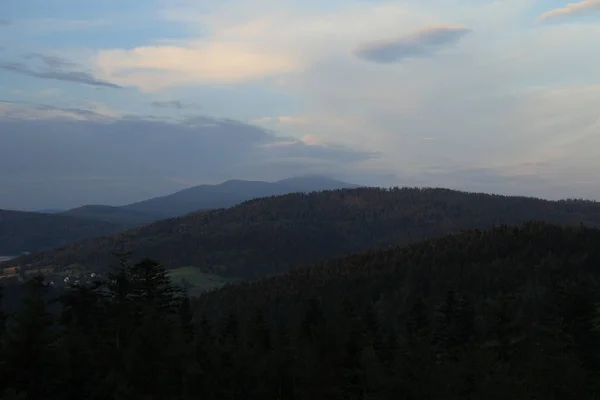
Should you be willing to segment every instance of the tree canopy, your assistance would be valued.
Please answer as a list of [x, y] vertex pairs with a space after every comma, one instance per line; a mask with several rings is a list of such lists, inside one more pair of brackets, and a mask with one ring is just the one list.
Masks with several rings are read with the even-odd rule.
[[52, 311], [43, 299], [47, 289], [41, 278], [30, 282], [20, 310], [7, 319], [0, 343], [0, 391], [4, 398], [85, 399], [373, 399], [466, 399], [595, 398], [600, 388], [600, 230], [579, 226], [568, 227], [531, 221], [521, 226], [499, 226], [490, 230], [469, 230], [414, 244], [370, 251], [332, 260], [257, 281], [231, 285], [190, 300], [185, 292], [167, 279], [165, 266], [147, 258], [135, 263], [124, 260], [112, 269], [106, 280], [83, 286], [73, 286], [57, 298], [58, 310]]

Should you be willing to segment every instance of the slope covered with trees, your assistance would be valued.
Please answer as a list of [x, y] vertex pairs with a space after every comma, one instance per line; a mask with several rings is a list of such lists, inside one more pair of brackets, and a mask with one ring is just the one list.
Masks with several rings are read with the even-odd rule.
[[88, 287], [75, 287], [60, 295], [57, 312], [52, 313], [43, 299], [45, 288], [40, 280], [33, 281], [19, 311], [1, 323], [0, 388], [1, 398], [124, 399], [465, 399], [594, 399], [600, 389], [600, 230], [581, 227], [565, 227], [534, 222], [518, 227], [501, 226], [489, 231], [472, 230], [412, 245], [372, 251], [334, 260], [259, 281], [233, 285], [191, 301], [166, 278], [166, 270], [151, 260], [115, 268], [107, 280]]
[[92, 237], [114, 234], [123, 228], [119, 225], [106, 222], [94, 221], [52, 214], [4, 210], [0, 210], [0, 255], [17, 255], [23, 252], [29, 252], [40, 251], [55, 247], [63, 246], [69, 243]]
[[[497, 399], [566, 398], [591, 399], [600, 391], [600, 231], [581, 227], [566, 228], [534, 222], [518, 228], [504, 226], [488, 231], [470, 231], [413, 245], [355, 255], [257, 282], [248, 282], [203, 295], [195, 304], [198, 315], [229, 340], [201, 344], [207, 353], [206, 370], [222, 371], [225, 365], [218, 355], [228, 351], [235, 355], [229, 370], [242, 374], [249, 390], [267, 397], [275, 396], [274, 387], [287, 389], [285, 398], [381, 398], [433, 399]], [[206, 377], [206, 382], [213, 382], [222, 372]], [[255, 383], [259, 376], [269, 384]]]
[[253, 200], [229, 209], [193, 214], [183, 217], [160, 221], [110, 237], [92, 239], [47, 252], [26, 256], [11, 262], [20, 265], [30, 264], [34, 267], [56, 266], [60, 268], [75, 264], [101, 269], [113, 261], [113, 251], [131, 251], [135, 260], [147, 257], [158, 260], [168, 268], [194, 266], [206, 272], [230, 278], [249, 279], [283, 272], [293, 267], [359, 251], [418, 241], [470, 228], [488, 228], [500, 224], [518, 224], [530, 219], [573, 224], [585, 223], [590, 226], [600, 226], [600, 203], [573, 201], [554, 202], [531, 198], [501, 196], [461, 192], [443, 189], [393, 189], [359, 188], [306, 194], [299, 193]]
[[69, 216], [81, 219], [100, 221], [106, 222], [122, 226], [126, 228], [144, 225], [161, 219], [161, 216], [154, 215], [127, 209], [121, 207], [117, 207], [101, 205], [88, 205], [75, 208], [60, 213], [57, 215]]

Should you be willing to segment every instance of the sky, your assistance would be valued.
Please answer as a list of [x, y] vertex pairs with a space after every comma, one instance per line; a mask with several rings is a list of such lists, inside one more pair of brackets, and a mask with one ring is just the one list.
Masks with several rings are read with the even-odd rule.
[[121, 205], [176, 191], [194, 185], [236, 179], [274, 180], [306, 174], [325, 174], [361, 185], [440, 186], [464, 190], [543, 197], [600, 199], [600, 0], [586, 0], [572, 3], [562, 0], [327, 0], [105, 0], [96, 3], [77, 0], [1, 0], [0, 5], [0, 208], [26, 210], [73, 207], [85, 204]]

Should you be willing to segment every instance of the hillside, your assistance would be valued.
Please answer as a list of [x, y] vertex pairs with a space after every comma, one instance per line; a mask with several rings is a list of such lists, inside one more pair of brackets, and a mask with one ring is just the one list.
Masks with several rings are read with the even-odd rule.
[[24, 252], [33, 252], [60, 246], [87, 238], [113, 234], [120, 230], [120, 226], [104, 222], [92, 221], [59, 215], [5, 210], [0, 210], [0, 256], [18, 255]]
[[307, 176], [290, 178], [275, 182], [231, 180], [215, 185], [200, 185], [177, 192], [167, 196], [159, 197], [120, 207], [127, 210], [166, 217], [175, 217], [184, 215], [195, 211], [226, 208], [236, 205], [242, 202], [256, 198], [299, 192], [305, 192], [358, 187], [355, 185], [343, 182], [326, 177], [316, 176]]
[[554, 202], [531, 198], [502, 196], [460, 192], [444, 189], [393, 189], [359, 188], [307, 194], [298, 193], [249, 201], [229, 209], [198, 213], [157, 222], [109, 237], [92, 239], [50, 251], [26, 256], [10, 261], [11, 265], [31, 264], [35, 267], [65, 267], [76, 264], [95, 269], [101, 269], [114, 262], [113, 252], [124, 250], [131, 251], [133, 258], [149, 257], [157, 260], [169, 268], [195, 266], [204, 272], [235, 279], [250, 279], [283, 272], [293, 267], [359, 251], [418, 241], [470, 228], [484, 229], [500, 224], [518, 224], [531, 219], [563, 223], [600, 226], [600, 203], [573, 201]]
[[[600, 230], [583, 227], [566, 227], [532, 221], [519, 227], [501, 226], [491, 230], [471, 230], [406, 246], [371, 251], [331, 260], [262, 280], [227, 286], [192, 300], [166, 278], [167, 271], [152, 259], [119, 267], [106, 281], [57, 291], [34, 279], [27, 285], [8, 287], [8, 298], [14, 304], [19, 297], [22, 305], [0, 332], [3, 345], [0, 388], [7, 398], [31, 398], [260, 399], [415, 399], [523, 399], [595, 399], [600, 391]], [[44, 301], [60, 294], [55, 302]]]
[[[490, 231], [470, 231], [409, 246], [368, 252], [330, 261], [260, 281], [231, 286], [203, 295], [195, 301], [195, 311], [202, 319], [199, 335], [207, 336], [209, 331], [218, 337], [202, 347], [204, 371], [210, 371], [203, 381], [211, 390], [222, 393], [218, 386], [209, 384], [220, 378], [248, 382], [244, 393], [261, 393], [254, 398], [275, 398], [277, 387], [291, 398], [395, 398], [401, 392], [406, 399], [498, 399], [565, 398], [592, 399], [600, 388], [600, 341], [598, 305], [600, 301], [600, 230], [585, 228], [568, 228], [533, 222], [520, 227], [499, 227]], [[232, 359], [219, 359], [218, 354], [232, 354]]]
[[144, 213], [133, 210], [129, 210], [121, 207], [116, 207], [100, 205], [88, 205], [61, 212], [57, 215], [69, 216], [82, 219], [101, 221], [119, 225], [126, 227], [131, 227], [144, 225], [162, 218], [158, 216]]

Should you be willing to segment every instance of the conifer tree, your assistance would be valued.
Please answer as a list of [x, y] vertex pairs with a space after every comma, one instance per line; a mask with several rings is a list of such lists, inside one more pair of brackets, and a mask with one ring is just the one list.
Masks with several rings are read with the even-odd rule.
[[27, 398], [37, 399], [50, 398], [55, 394], [58, 385], [57, 378], [58, 370], [56, 348], [56, 334], [52, 315], [47, 311], [46, 288], [43, 277], [34, 277], [27, 284], [27, 292], [22, 301], [22, 305], [8, 325], [1, 350], [2, 366], [2, 375], [5, 384], [14, 389], [16, 393], [27, 393]]

